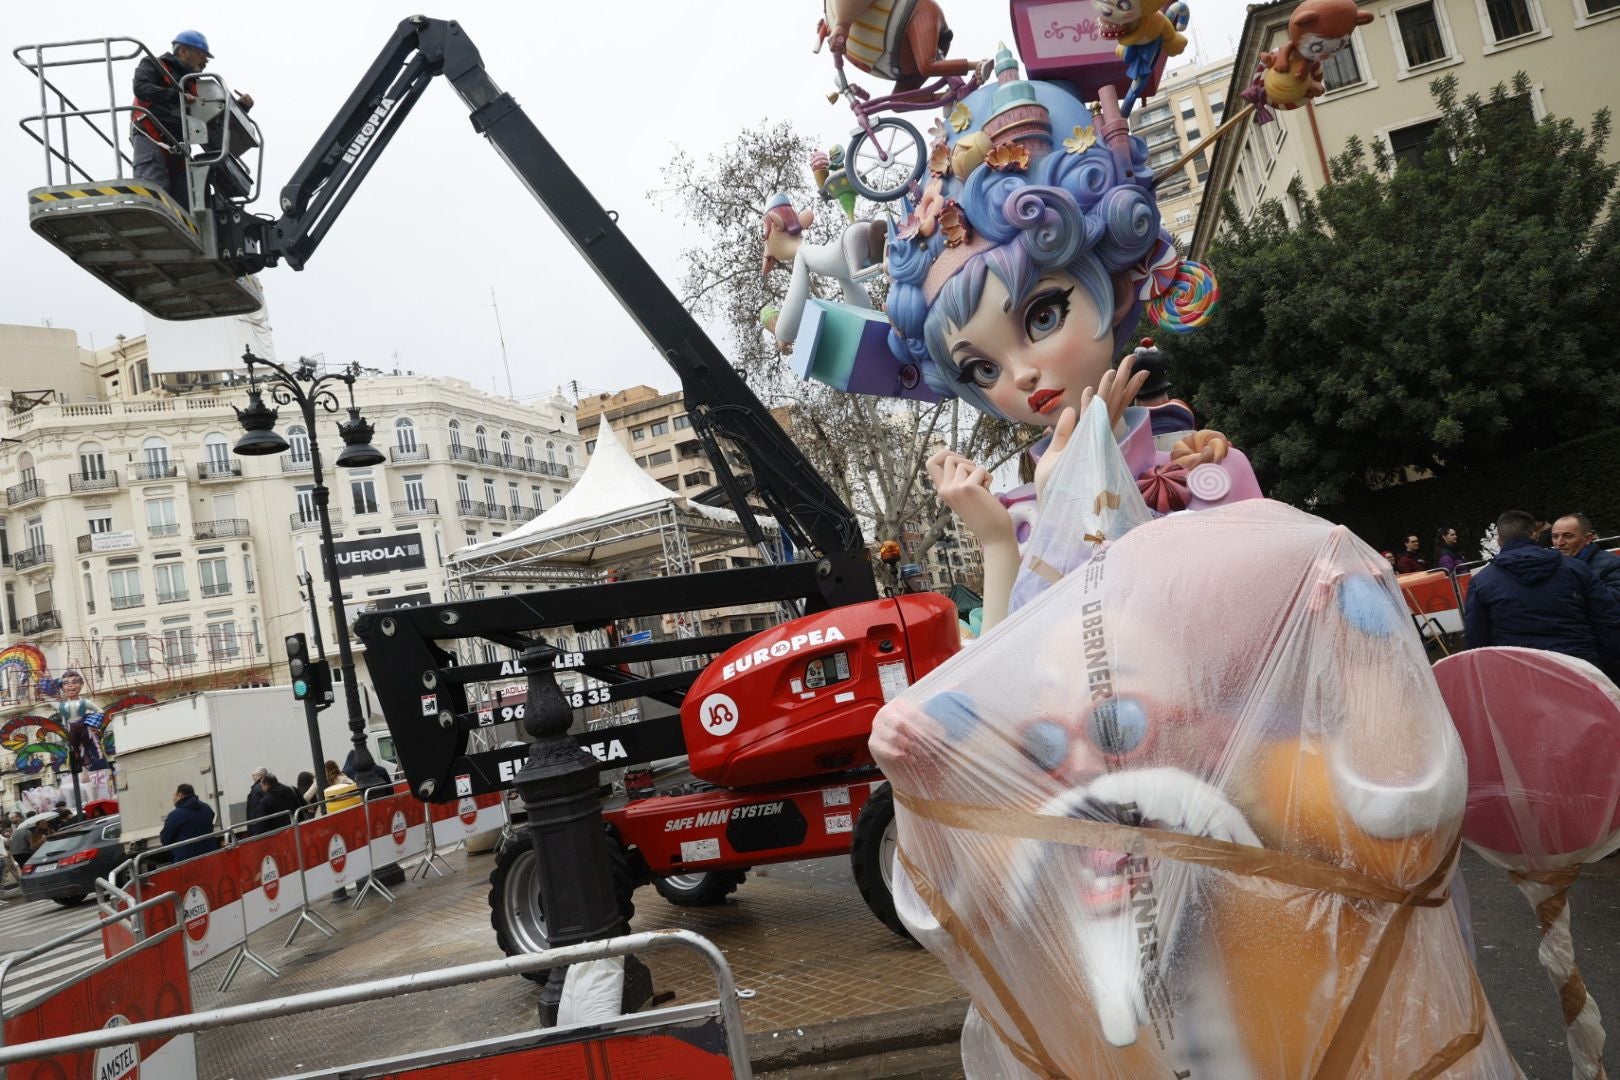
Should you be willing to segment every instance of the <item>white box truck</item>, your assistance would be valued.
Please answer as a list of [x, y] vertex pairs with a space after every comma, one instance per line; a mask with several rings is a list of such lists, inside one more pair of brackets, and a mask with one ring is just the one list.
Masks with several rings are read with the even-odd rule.
[[[172, 795], [179, 783], [192, 783], [200, 799], [214, 807], [219, 825], [238, 824], [245, 819], [245, 802], [253, 770], [264, 766], [291, 787], [300, 771], [312, 770], [313, 764], [303, 703], [294, 699], [289, 685], [202, 692], [118, 713], [112, 723], [116, 749], [117, 787], [123, 839], [127, 842], [155, 841], [172, 806]], [[322, 753], [341, 765], [352, 746], [341, 692], [337, 703], [319, 714]], [[363, 711], [370, 716], [368, 688], [361, 686]]]

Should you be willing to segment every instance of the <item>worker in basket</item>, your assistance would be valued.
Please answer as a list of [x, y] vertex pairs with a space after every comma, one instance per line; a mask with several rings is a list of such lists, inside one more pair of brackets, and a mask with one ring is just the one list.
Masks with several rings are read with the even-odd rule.
[[[202, 72], [213, 57], [204, 34], [194, 30], [183, 30], [174, 37], [171, 51], [160, 57], [145, 56], [135, 70], [131, 136], [135, 178], [160, 186], [182, 207], [189, 209], [185, 172], [188, 157], [181, 108], [182, 96], [193, 100], [196, 94], [182, 83], [185, 76]], [[250, 95], [238, 93], [235, 100], [242, 110], [250, 109], [254, 101]]]

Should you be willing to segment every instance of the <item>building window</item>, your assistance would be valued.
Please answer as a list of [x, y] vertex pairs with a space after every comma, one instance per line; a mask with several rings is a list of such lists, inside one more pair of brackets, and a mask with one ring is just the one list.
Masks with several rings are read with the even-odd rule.
[[149, 641], [147, 635], [143, 633], [123, 634], [119, 637], [119, 648], [122, 671], [125, 675], [150, 670]]
[[176, 513], [176, 504], [173, 498], [146, 499], [146, 506], [149, 536], [154, 537], [178, 536], [179, 530]]
[[242, 559], [243, 564], [245, 589], [247, 593], [251, 594], [255, 592], [255, 580], [253, 570], [252, 556], [245, 552]]
[[398, 450], [409, 453], [416, 451], [418, 446], [416, 429], [412, 421], [406, 417], [400, 417], [395, 422], [395, 444]]
[[1482, 21], [1487, 32], [1487, 44], [1500, 44], [1536, 33], [1542, 28], [1532, 8], [1532, 0], [1479, 0], [1483, 7], [1485, 17]]
[[110, 602], [113, 610], [124, 610], [138, 606], [143, 602], [138, 568], [110, 570], [108, 575]]
[[406, 507], [412, 511], [426, 511], [427, 503], [424, 481], [422, 475], [404, 476], [403, 483]]
[[652, 423], [649, 428], [649, 431], [652, 436], [659, 436], [668, 434], [669, 429], [668, 422], [664, 420], [660, 420]]
[[1577, 28], [1586, 24], [1587, 21], [1613, 15], [1620, 14], [1620, 0], [1575, 0], [1577, 7]]
[[185, 565], [179, 562], [157, 564], [153, 569], [157, 599], [159, 604], [185, 601], [189, 599], [185, 576]]
[[548, 440], [546, 444], [546, 450], [547, 462], [554, 465], [556, 461], [555, 448], [555, 444]]
[[226, 620], [208, 623], [206, 629], [209, 660], [221, 660], [235, 658], [240, 654], [240, 646], [237, 640], [237, 631], [233, 621]]
[[471, 502], [471, 490], [468, 476], [458, 475], [456, 479], [458, 499], [463, 505]]
[[1172, 145], [1161, 150], [1156, 151], [1150, 156], [1149, 161], [1150, 168], [1157, 170], [1169, 165], [1178, 159], [1181, 155], [1180, 145]]
[[586, 442], [586, 450], [587, 454], [593, 454], [598, 440], [593, 439]]
[[1196, 112], [1194, 100], [1190, 97], [1179, 99], [1178, 108], [1181, 116], [1185, 119], [1191, 119], [1196, 116]]
[[1395, 10], [1395, 24], [1399, 39], [1399, 48], [1405, 62], [1404, 67], [1409, 70], [1448, 59], [1451, 53], [1442, 24], [1438, 4], [1433, 0], [1423, 0], [1423, 2]]
[[480, 425], [475, 428], [475, 447], [481, 455], [488, 452], [486, 432], [484, 426]]
[[1208, 94], [1207, 99], [1212, 118], [1215, 123], [1220, 123], [1224, 109], [1224, 92]]
[[574, 451], [572, 443], [564, 447], [567, 467], [572, 470], [575, 464], [574, 457]]
[[712, 475], [707, 471], [700, 470], [685, 474], [682, 478], [685, 487], [700, 487], [712, 485]]
[[197, 662], [192, 631], [189, 626], [166, 628], [162, 632], [164, 644], [164, 661], [167, 666], [189, 665]]
[[633, 441], [644, 441], [647, 434], [645, 427], [641, 428], [637, 428], [632, 430], [632, 437]]
[[289, 447], [289, 460], [296, 463], [308, 463], [311, 459], [311, 447], [309, 435], [305, 428], [300, 425], [294, 425], [288, 428], [287, 436]]
[[1323, 62], [1323, 84], [1327, 93], [1332, 93], [1338, 90], [1361, 84], [1364, 80], [1360, 60], [1358, 56], [1359, 42], [1359, 34], [1353, 31], [1350, 44], [1333, 54]]
[[1202, 137], [1201, 129], [1195, 125], [1188, 125], [1185, 131], [1185, 140], [1189, 145], [1197, 143]]
[[553, 493], [554, 503], [561, 500], [563, 496], [563, 490], [559, 487], [552, 487], [551, 489]]
[[651, 453], [646, 460], [649, 467], [655, 467], [670, 464], [673, 459], [673, 452], [668, 450]]
[[516, 509], [521, 509], [522, 507], [519, 484], [514, 481], [508, 481], [508, 503], [511, 508]]
[[228, 574], [228, 561], [225, 557], [199, 559], [198, 566], [201, 594], [205, 598], [222, 596], [230, 594], [230, 584]]
[[146, 478], [160, 478], [166, 476], [170, 465], [169, 446], [159, 437], [150, 437], [143, 441], [143, 461], [146, 467]]
[[211, 433], [205, 437], [203, 445], [206, 472], [211, 475], [229, 474], [231, 461], [229, 442], [223, 434]]
[[484, 478], [483, 483], [483, 487], [484, 501], [488, 507], [493, 507], [497, 505], [495, 481], [490, 478]]
[[[686, 414], [681, 414], [673, 417], [673, 426], [675, 430], [683, 430], [688, 429], [691, 425], [690, 416]], [[1616, 3], [1620, 3], [1620, 0], [1616, 0]]]
[[508, 461], [514, 460], [513, 449], [513, 445], [510, 433], [505, 431], [500, 432], [501, 451], [504, 459]]
[[104, 480], [107, 474], [106, 469], [105, 456], [101, 448], [95, 444], [87, 444], [80, 447], [78, 452], [79, 472], [84, 479]]
[[1177, 226], [1186, 226], [1191, 224], [1193, 216], [1191, 210], [1183, 210], [1176, 213], [1174, 221]]
[[1389, 131], [1387, 135], [1392, 155], [1397, 165], [1419, 165], [1431, 138], [1438, 129], [1441, 122], [1437, 119]]
[[531, 493], [532, 505], [537, 511], [543, 508], [542, 493], [542, 489], [537, 485], [531, 487]]
[[302, 524], [310, 524], [319, 520], [314, 498], [312, 485], [301, 485], [295, 488], [295, 501], [297, 508], [298, 521]]
[[88, 518], [88, 531], [92, 535], [104, 534], [112, 532], [112, 519], [110, 515], [102, 515]]
[[368, 477], [351, 480], [351, 492], [353, 503], [353, 510], [356, 515], [375, 514], [378, 510], [375, 481]]
[[462, 447], [461, 437], [461, 433], [459, 421], [452, 419], [448, 425], [448, 432], [449, 444], [453, 450], [458, 450]]

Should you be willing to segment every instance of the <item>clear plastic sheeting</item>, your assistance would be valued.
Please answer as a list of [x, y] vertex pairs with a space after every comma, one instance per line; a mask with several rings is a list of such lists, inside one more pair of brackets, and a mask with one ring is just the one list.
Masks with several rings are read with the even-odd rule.
[[873, 749], [895, 789], [899, 831], [896, 906], [920, 942], [943, 959], [974, 1000], [961, 1045], [968, 1076], [1221, 1079], [1519, 1077], [1486, 1004], [1449, 894], [1467, 793], [1463, 752], [1386, 563], [1346, 530], [1276, 502], [1253, 500], [1147, 522], [1105, 545], [980, 641], [886, 706], [874, 726]]
[[1537, 954], [1559, 997], [1576, 1080], [1601, 1077], [1605, 1036], [1597, 1003], [1589, 997], [1575, 962], [1567, 894], [1582, 866], [1620, 849], [1620, 775], [1613, 766], [1620, 757], [1620, 690], [1594, 666], [1582, 660], [1547, 651], [1504, 647], [1476, 649], [1439, 662], [1434, 672], [1468, 754], [1469, 789], [1463, 837], [1484, 859], [1506, 869], [1537, 915], [1541, 936]]

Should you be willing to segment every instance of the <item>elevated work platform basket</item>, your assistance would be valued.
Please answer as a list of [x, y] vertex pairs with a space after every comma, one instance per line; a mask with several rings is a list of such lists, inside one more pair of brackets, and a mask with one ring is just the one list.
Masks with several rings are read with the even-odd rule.
[[263, 294], [254, 278], [238, 276], [227, 263], [207, 257], [204, 238], [193, 220], [162, 189], [139, 180], [118, 179], [96, 184], [68, 184], [34, 189], [28, 193], [30, 227], [111, 288], [155, 316], [173, 321], [251, 313], [262, 307]]

